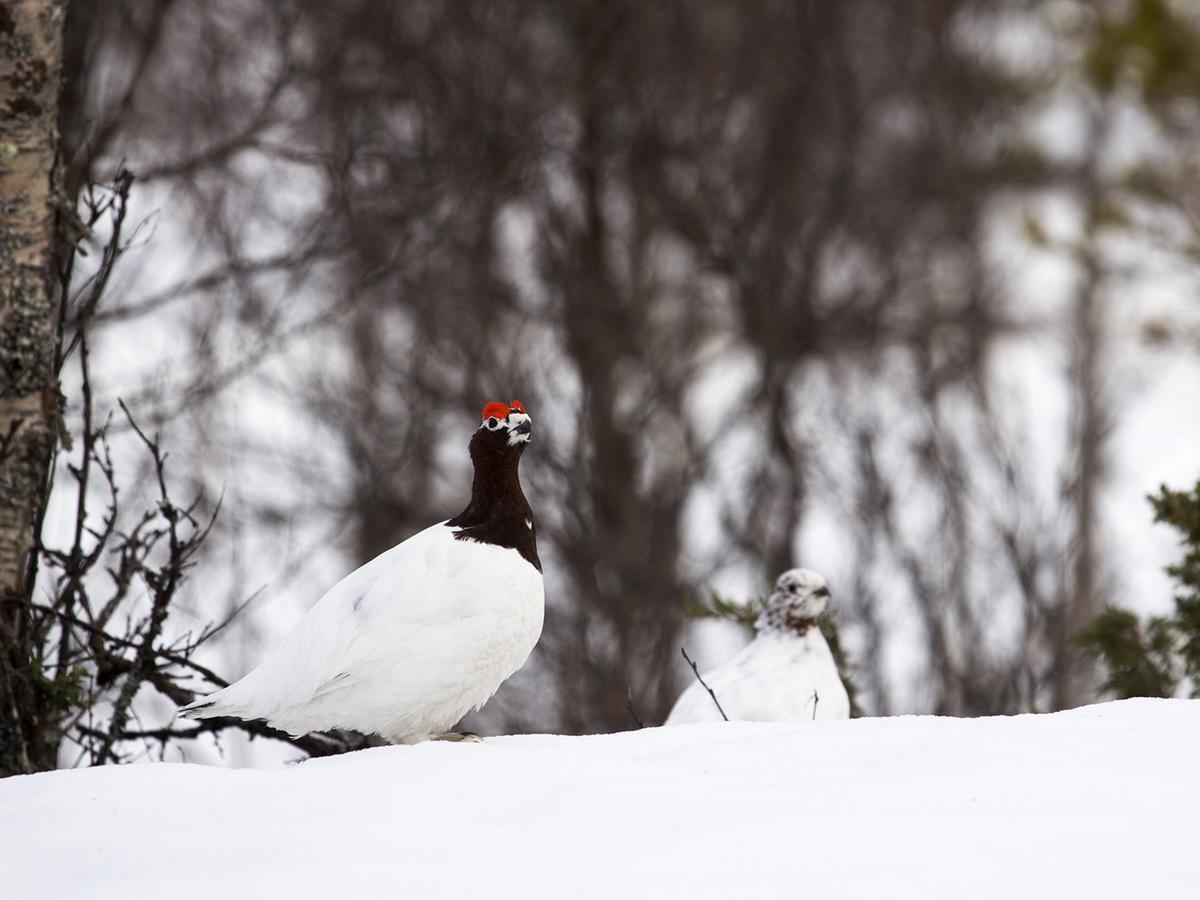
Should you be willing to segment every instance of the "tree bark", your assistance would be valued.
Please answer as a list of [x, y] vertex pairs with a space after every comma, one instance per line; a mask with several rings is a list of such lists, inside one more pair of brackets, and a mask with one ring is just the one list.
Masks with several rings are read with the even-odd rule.
[[54, 250], [56, 191], [57, 122], [64, 14], [61, 0], [13, 0], [0, 7], [0, 216], [0, 776], [54, 767], [57, 741], [38, 723], [43, 682], [33, 659], [31, 560], [37, 541], [37, 527], [48, 489], [48, 470], [55, 439], [58, 396], [54, 363], [57, 332]]

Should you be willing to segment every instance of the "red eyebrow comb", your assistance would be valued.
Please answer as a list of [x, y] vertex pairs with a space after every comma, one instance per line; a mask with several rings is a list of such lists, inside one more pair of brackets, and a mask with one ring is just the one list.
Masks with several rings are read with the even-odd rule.
[[522, 403], [518, 400], [513, 400], [509, 405], [510, 410], [517, 412], [528, 415]]
[[491, 417], [499, 419], [506, 419], [510, 410], [508, 405], [501, 402], [490, 402], [483, 407], [482, 412], [482, 418], [485, 420]]

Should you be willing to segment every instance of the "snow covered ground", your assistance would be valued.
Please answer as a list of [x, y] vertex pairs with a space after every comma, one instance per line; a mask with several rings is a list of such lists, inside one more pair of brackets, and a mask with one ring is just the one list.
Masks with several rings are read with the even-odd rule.
[[238, 770], [178, 764], [150, 764], [57, 772], [0, 781], [0, 897], [14, 898], [351, 896], [358, 891], [398, 897], [465, 892], [482, 897], [601, 897], [708, 898], [779, 897], [1062, 898], [1200, 897], [1200, 756], [1200, 701], [1138, 701], [1105, 704], [1052, 715], [966, 720], [914, 717], [775, 725], [741, 724], [695, 725], [593, 737], [526, 736], [489, 739], [484, 744], [438, 744], [385, 748], [274, 769]]

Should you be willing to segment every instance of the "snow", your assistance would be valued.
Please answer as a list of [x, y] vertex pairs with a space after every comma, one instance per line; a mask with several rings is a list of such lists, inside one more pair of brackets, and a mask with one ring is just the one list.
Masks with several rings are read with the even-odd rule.
[[721, 897], [776, 896], [953, 898], [1195, 896], [1194, 854], [1200, 832], [1199, 701], [1138, 699], [1049, 715], [973, 719], [904, 717], [788, 724], [705, 724], [590, 737], [534, 736], [492, 738], [479, 745], [435, 743], [384, 748], [273, 769], [248, 770], [156, 763], [48, 773], [0, 781], [0, 893], [5, 897], [136, 897], [347, 896], [371, 890], [397, 896], [464, 891], [487, 897]]

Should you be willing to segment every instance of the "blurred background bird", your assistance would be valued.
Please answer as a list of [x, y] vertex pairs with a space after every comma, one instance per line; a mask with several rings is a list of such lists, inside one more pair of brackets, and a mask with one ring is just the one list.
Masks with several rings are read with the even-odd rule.
[[728, 720], [783, 721], [850, 718], [850, 701], [833, 656], [817, 622], [831, 596], [823, 577], [814, 571], [799, 568], [786, 571], [778, 579], [764, 609], [755, 623], [756, 638], [723, 666], [700, 675], [682, 692], [666, 721], [667, 725]]

